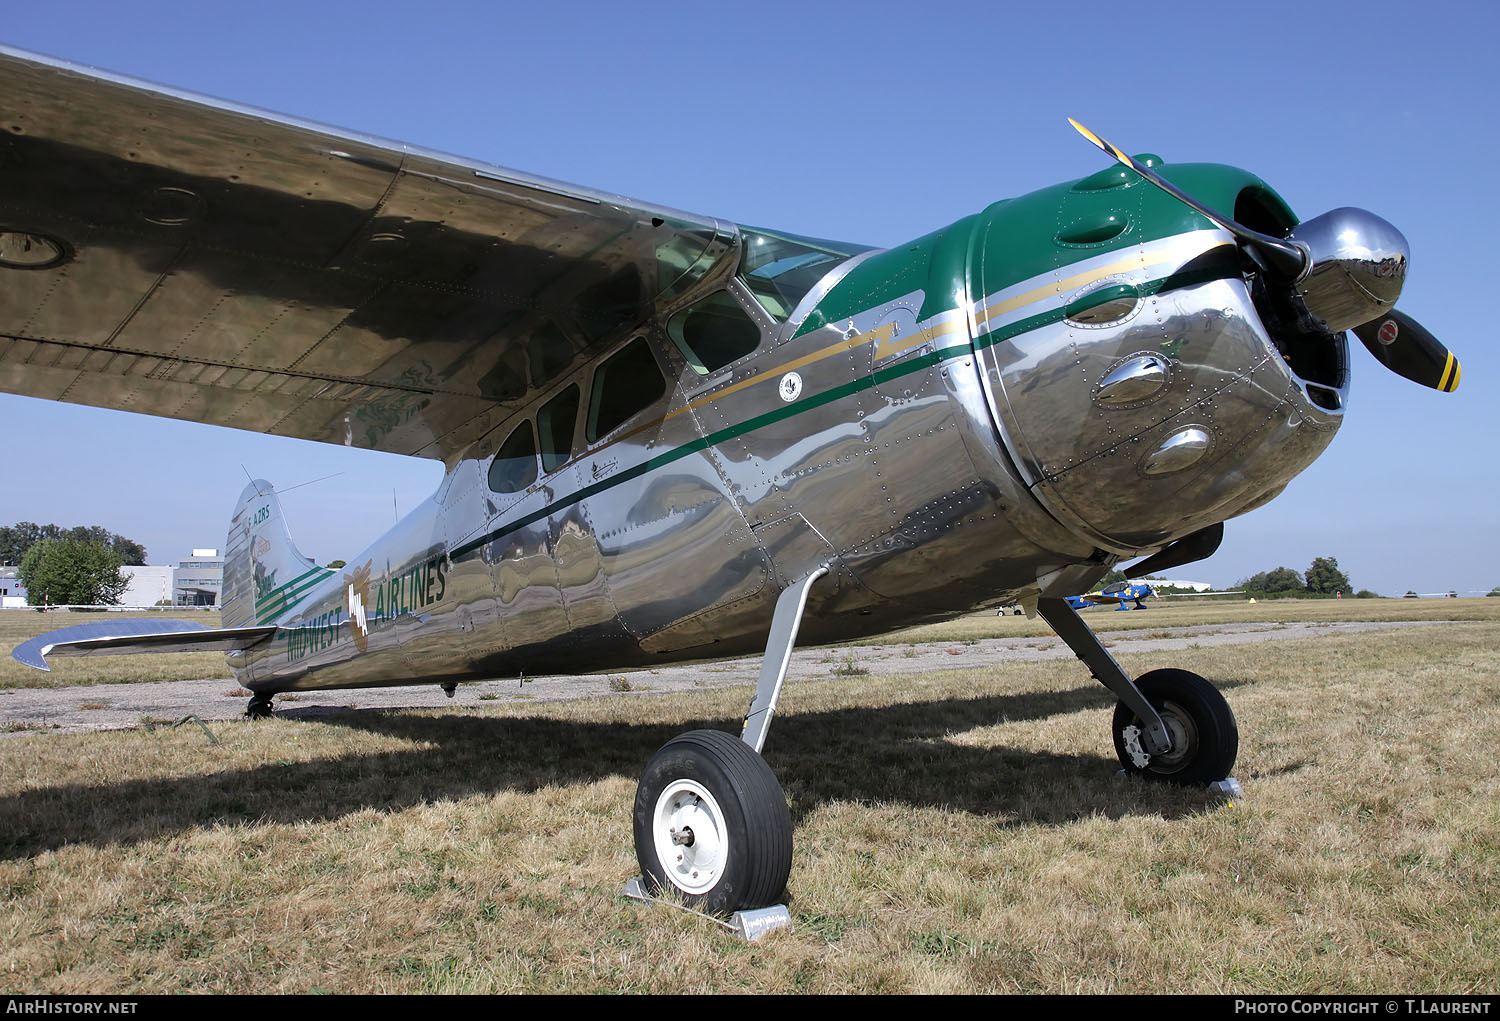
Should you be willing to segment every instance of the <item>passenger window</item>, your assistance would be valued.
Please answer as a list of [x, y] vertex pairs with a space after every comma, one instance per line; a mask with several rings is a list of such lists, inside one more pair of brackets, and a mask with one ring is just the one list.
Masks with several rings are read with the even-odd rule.
[[526, 420], [519, 424], [500, 447], [489, 469], [488, 484], [492, 491], [499, 493], [513, 493], [524, 489], [537, 479], [536, 445], [530, 421]]
[[759, 328], [735, 298], [727, 292], [720, 291], [679, 312], [668, 321], [667, 331], [674, 344], [697, 373], [706, 375], [754, 351], [760, 342]]
[[537, 427], [540, 443], [543, 472], [551, 472], [566, 463], [571, 456], [574, 431], [580, 400], [579, 387], [573, 383], [541, 407], [537, 415]]
[[586, 436], [593, 443], [666, 394], [666, 381], [644, 337], [636, 337], [630, 343], [600, 364], [594, 375]]

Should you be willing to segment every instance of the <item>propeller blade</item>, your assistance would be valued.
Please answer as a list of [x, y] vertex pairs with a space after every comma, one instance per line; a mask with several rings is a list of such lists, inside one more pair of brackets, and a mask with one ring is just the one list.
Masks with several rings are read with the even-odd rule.
[[1069, 117], [1070, 124], [1090, 142], [1158, 188], [1201, 214], [1233, 235], [1256, 254], [1266, 267], [1289, 279], [1300, 280], [1311, 268], [1311, 260], [1305, 248], [1294, 243], [1269, 236], [1242, 225], [1210, 208], [1178, 188], [1149, 168], [1139, 165], [1119, 148], [1106, 141], [1075, 120]]
[[1461, 371], [1458, 359], [1428, 331], [1413, 319], [1399, 311], [1393, 309], [1381, 316], [1352, 330], [1376, 358], [1392, 371], [1419, 384], [1444, 392], [1453, 392], [1459, 384]]
[[1388, 222], [1362, 209], [1339, 208], [1297, 225], [1290, 239], [1279, 239], [1250, 229], [1206, 206], [1070, 117], [1071, 125], [1098, 148], [1158, 188], [1231, 233], [1262, 267], [1289, 280], [1298, 314], [1312, 327], [1330, 334], [1352, 329], [1374, 356], [1396, 374], [1443, 392], [1453, 392], [1462, 374], [1457, 358], [1434, 336], [1414, 320], [1390, 307], [1399, 295], [1407, 271], [1407, 240]]

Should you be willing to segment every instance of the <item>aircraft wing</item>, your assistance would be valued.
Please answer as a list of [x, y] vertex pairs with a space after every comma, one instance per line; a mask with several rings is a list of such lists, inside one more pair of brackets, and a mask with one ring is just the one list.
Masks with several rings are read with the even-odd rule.
[[259, 111], [0, 47], [0, 391], [448, 460], [513, 413], [527, 395], [628, 333], [660, 306], [710, 288], [736, 265], [739, 231], [727, 223]]
[[278, 630], [274, 624], [254, 627], [213, 629], [192, 621], [167, 621], [144, 618], [126, 618], [75, 625], [38, 636], [16, 646], [11, 656], [24, 665], [47, 671], [46, 657], [74, 657], [155, 652], [159, 653], [208, 651], [225, 653], [258, 645], [273, 638]]

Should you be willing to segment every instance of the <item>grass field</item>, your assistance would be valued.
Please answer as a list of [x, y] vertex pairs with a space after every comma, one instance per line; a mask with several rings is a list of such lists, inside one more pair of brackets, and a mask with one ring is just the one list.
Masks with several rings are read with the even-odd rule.
[[[1127, 671], [1170, 665], [1196, 670], [1221, 685], [1240, 719], [1242, 801], [1232, 805], [1187, 791], [1116, 778], [1107, 693], [1073, 661], [788, 686], [766, 750], [791, 803], [797, 843], [788, 899], [796, 927], [752, 946], [691, 915], [621, 899], [620, 886], [636, 872], [628, 818], [637, 775], [654, 750], [679, 731], [705, 726], [736, 730], [748, 689], [590, 702], [517, 704], [213, 725], [217, 747], [197, 728], [14, 737], [0, 743], [0, 969], [8, 992], [288, 991], [395, 992], [1486, 992], [1500, 991], [1500, 613], [1500, 599], [1277, 604], [1087, 614], [1097, 629], [1206, 623], [1269, 605], [1284, 618], [1345, 611], [1474, 620], [1434, 628], [1121, 657]], [[947, 627], [1035, 627], [1021, 618], [988, 618]]]
[[[1096, 631], [1150, 630], [1191, 625], [1307, 621], [1475, 620], [1500, 621], [1500, 598], [1323, 600], [1225, 601], [1180, 598], [1149, 601], [1149, 611], [1117, 612], [1108, 608], [1089, 609], [1082, 615]], [[0, 613], [0, 688], [46, 688], [82, 685], [230, 677], [222, 654], [210, 652], [53, 659], [50, 672], [38, 671], [12, 660], [13, 647], [37, 635], [80, 623], [136, 616], [189, 619], [213, 628], [221, 625], [218, 612], [172, 611], [163, 614], [41, 613], [13, 610]], [[985, 611], [943, 623], [907, 629], [872, 640], [886, 645], [944, 641], [972, 641], [984, 638], [1055, 637], [1045, 621]]]

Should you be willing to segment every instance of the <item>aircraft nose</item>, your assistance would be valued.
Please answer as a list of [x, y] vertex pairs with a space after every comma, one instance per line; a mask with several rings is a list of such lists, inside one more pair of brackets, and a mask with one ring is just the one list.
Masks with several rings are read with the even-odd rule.
[[[1160, 546], [1268, 500], [1322, 451], [1338, 426], [1340, 399], [1320, 409], [1268, 341], [1245, 282], [1232, 263], [1217, 275], [1200, 273], [1217, 242], [1199, 237], [1208, 252], [1161, 258], [1167, 266], [1137, 272], [1129, 282], [1136, 298], [1113, 307], [1113, 322], [1077, 315], [1089, 294], [1061, 296], [1062, 321], [1018, 332], [1003, 343], [981, 345], [1001, 436], [1038, 499], [1058, 518], [1101, 547], [1122, 552]], [[1091, 286], [1118, 287], [1119, 280]]]

